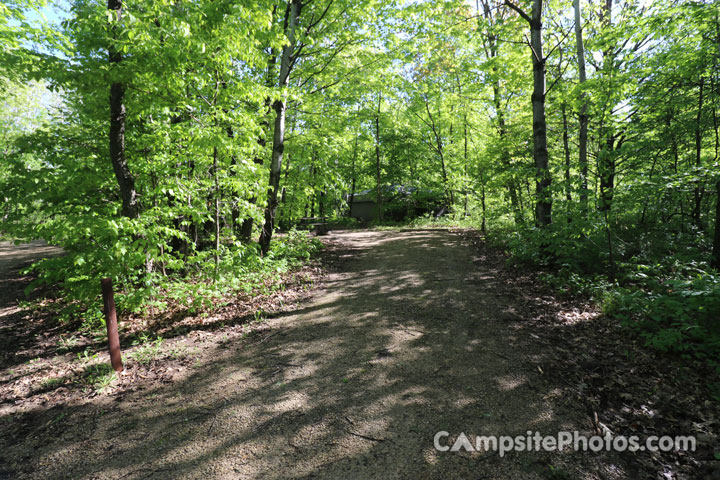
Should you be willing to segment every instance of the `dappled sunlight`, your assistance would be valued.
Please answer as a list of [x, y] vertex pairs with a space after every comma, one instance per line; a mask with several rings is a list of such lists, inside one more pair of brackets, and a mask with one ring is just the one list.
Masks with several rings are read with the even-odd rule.
[[[117, 401], [63, 407], [66, 415], [56, 423], [67, 430], [61, 441], [39, 447], [45, 460], [40, 471], [102, 472], [128, 478], [179, 476], [218, 478], [250, 478], [287, 479], [321, 475], [328, 478], [341, 478], [359, 465], [386, 478], [409, 475], [418, 478], [435, 469], [466, 475], [477, 471], [467, 459], [481, 458], [477, 452], [459, 455], [440, 453], [432, 449], [433, 435], [440, 430], [478, 434], [514, 434], [532, 428], [555, 431], [559, 424], [551, 404], [554, 388], [546, 386], [534, 363], [543, 359], [518, 349], [525, 332], [512, 326], [502, 312], [508, 309], [506, 301], [486, 293], [469, 295], [463, 286], [467, 279], [462, 267], [471, 252], [452, 234], [372, 232], [337, 235], [355, 248], [347, 272], [334, 273], [314, 301], [293, 311], [270, 316], [266, 333], [237, 340], [206, 355], [203, 362], [175, 377], [174, 384], [160, 385]], [[509, 475], [518, 471], [515, 463], [493, 462], [492, 469]], [[40, 408], [32, 414], [52, 421], [52, 414]], [[82, 418], [95, 427], [86, 431], [76, 419]], [[116, 438], [111, 451], [105, 438]]]
[[572, 309], [574, 310], [562, 310], [556, 313], [556, 317], [561, 323], [571, 326], [580, 323], [589, 322], [597, 318], [601, 314], [597, 311]]
[[[554, 411], [550, 408], [545, 408], [536, 414], [535, 418], [528, 423], [528, 427], [539, 430], [545, 425], [555, 420], [556, 417]], [[550, 434], [555, 432], [546, 432]]]
[[506, 376], [495, 379], [500, 389], [501, 390], [506, 391], [513, 390], [524, 385], [527, 381], [525, 377], [521, 376]]

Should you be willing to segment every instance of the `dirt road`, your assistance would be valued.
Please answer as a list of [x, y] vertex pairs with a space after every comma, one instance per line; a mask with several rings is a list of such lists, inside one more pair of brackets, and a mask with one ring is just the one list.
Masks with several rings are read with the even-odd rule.
[[57, 247], [48, 245], [43, 240], [39, 240], [17, 245], [10, 242], [0, 242], [0, 312], [5, 308], [9, 307], [11, 303], [15, 301], [17, 294], [22, 291], [18, 286], [25, 286], [25, 278], [20, 274], [20, 270], [34, 262], [47, 257], [61, 254], [62, 250]]
[[239, 340], [213, 352], [182, 378], [151, 391], [133, 392], [120, 397], [99, 397], [83, 403], [60, 407], [44, 415], [57, 433], [55, 440], [45, 444], [37, 430], [26, 432], [1, 454], [7, 463], [0, 468], [12, 478], [127, 478], [281, 479], [300, 478], [355, 479], [443, 479], [626, 478], [626, 472], [606, 455], [568, 452], [512, 452], [501, 458], [488, 452], [438, 452], [432, 445], [437, 431], [469, 435], [526, 435], [527, 430], [555, 436], [561, 430], [589, 432], [589, 418], [574, 401], [558, 395], [557, 382], [541, 369], [546, 356], [524, 324], [524, 311], [518, 295], [483, 258], [456, 233], [439, 231], [389, 232], [334, 232], [330, 238], [339, 250], [340, 266], [302, 310], [268, 320], [268, 333]]
[[43, 240], [38, 240], [22, 244], [16, 245], [11, 242], [0, 242], [0, 278], [4, 278], [11, 272], [19, 268], [32, 262], [48, 256], [56, 255], [62, 252], [60, 248], [48, 245]]
[[30, 283], [31, 277], [21, 273], [24, 268], [41, 259], [62, 254], [62, 249], [49, 245], [41, 240], [16, 245], [11, 242], [0, 242], [0, 366], [4, 365], [7, 358], [14, 356], [15, 351], [25, 343], [27, 336], [33, 336], [39, 333], [27, 328], [18, 328], [18, 324], [24, 321], [18, 302], [26, 299], [24, 292], [25, 287]]

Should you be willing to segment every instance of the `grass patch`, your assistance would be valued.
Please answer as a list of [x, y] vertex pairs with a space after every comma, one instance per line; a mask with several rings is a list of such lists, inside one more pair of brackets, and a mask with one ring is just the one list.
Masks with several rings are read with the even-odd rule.
[[114, 381], [118, 379], [117, 374], [108, 363], [101, 363], [97, 364], [93, 364], [86, 367], [83, 375], [84, 383], [98, 394], [102, 393], [109, 388]]

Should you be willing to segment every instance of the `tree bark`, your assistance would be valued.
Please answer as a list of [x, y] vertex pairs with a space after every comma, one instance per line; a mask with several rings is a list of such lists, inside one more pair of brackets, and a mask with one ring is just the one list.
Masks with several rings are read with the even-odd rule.
[[[287, 95], [283, 92], [283, 97], [274, 102], [273, 107], [276, 115], [274, 124], [273, 139], [273, 145], [271, 161], [267, 203], [264, 214], [264, 222], [258, 243], [264, 256], [268, 252], [275, 224], [275, 217], [278, 204], [278, 195], [284, 147], [285, 125], [287, 102]], [[287, 88], [289, 84], [289, 76], [293, 61], [293, 56], [296, 44], [295, 33], [302, 6], [301, 0], [291, 0], [288, 11], [288, 19], [286, 31], [287, 43], [283, 48], [278, 83], [279, 88]]]
[[[506, 137], [507, 131], [504, 113], [500, 93], [501, 89], [500, 80], [497, 73], [497, 67], [493, 66], [492, 71], [495, 78], [492, 85], [493, 91], [493, 102], [496, 112], [498, 128], [498, 132], [501, 148], [500, 159], [502, 164], [510, 174], [510, 178], [506, 184], [515, 222], [516, 226], [524, 223], [523, 209], [518, 198], [518, 188], [516, 184], [510, 160], [510, 153], [506, 144]], [[487, 33], [487, 42], [486, 55], [492, 60], [498, 56], [497, 43], [497, 36], [489, 31]], [[492, 22], [492, 10], [488, 0], [482, 0], [484, 14], [483, 15], [488, 23]]]
[[468, 145], [468, 128], [467, 113], [464, 113], [463, 119], [464, 151], [464, 177], [463, 181], [464, 187], [464, 217], [467, 217], [469, 215], [468, 208], [469, 187], [468, 182], [468, 170], [469, 166]]
[[615, 140], [614, 136], [608, 132], [605, 141], [605, 146], [600, 149], [598, 157], [598, 169], [600, 192], [599, 211], [611, 211], [614, 192], [615, 174], [616, 166], [614, 150]]
[[505, 0], [505, 4], [514, 10], [530, 24], [530, 42], [533, 72], [533, 92], [531, 97], [533, 116], [533, 155], [536, 172], [536, 222], [539, 227], [545, 227], [551, 223], [552, 217], [551, 175], [548, 166], [547, 135], [545, 107], [545, 90], [546, 86], [545, 65], [545, 59], [543, 55], [542, 24], [542, 0], [533, 0], [531, 14], [527, 14], [521, 9], [508, 0]]
[[[579, 156], [578, 163], [581, 175], [580, 198], [581, 208], [583, 212], [587, 212], [588, 206], [588, 170], [587, 153], [588, 131], [588, 118], [587, 111], [588, 105], [585, 93], [581, 91], [581, 103], [579, 115], [579, 137], [578, 144]], [[582, 89], [586, 81], [586, 71], [584, 45], [582, 35], [582, 24], [580, 4], [580, 0], [574, 0], [575, 30], [579, 79], [580, 88]]]
[[443, 181], [443, 185], [445, 193], [445, 200], [449, 208], [452, 208], [454, 204], [454, 197], [452, 191], [449, 187], [448, 182], [448, 178], [443, 145], [442, 139], [433, 118], [429, 107], [429, 103], [427, 97], [424, 98], [426, 109], [435, 140], [436, 144], [435, 150], [438, 153], [441, 164], [441, 170]]
[[[715, 223], [710, 266], [720, 270], [720, 178], [716, 183], [716, 200]], [[718, 120], [715, 105], [713, 108], [713, 121], [715, 133], [715, 161], [718, 161], [718, 153], [720, 149], [720, 137], [718, 133]], [[720, 57], [720, 17], [716, 16], [715, 21], [716, 35], [716, 39], [718, 50], [718, 57]], [[717, 63], [715, 66], [717, 72]]]
[[356, 163], [357, 155], [358, 137], [359, 133], [355, 138], [352, 161], [352, 171], [351, 192], [348, 200], [348, 208], [349, 216], [352, 217], [352, 209], [356, 187]]
[[213, 171], [214, 193], [214, 229], [215, 239], [214, 244], [215, 250], [214, 254], [215, 274], [215, 280], [218, 280], [220, 257], [219, 259], [220, 245], [220, 234], [221, 230], [220, 219], [220, 191], [219, 180], [218, 151], [217, 147], [213, 147]]
[[[565, 103], [563, 102], [561, 106], [561, 112], [563, 124], [563, 144], [565, 160], [565, 167], [564, 171], [565, 175], [565, 187], [566, 199], [568, 203], [568, 209], [572, 200], [572, 193], [571, 176], [570, 172], [571, 166], [569, 143], [568, 123]], [[572, 218], [568, 217], [568, 221]]]
[[[698, 170], [695, 176], [699, 175], [699, 169], [701, 165], [702, 133], [702, 119], [703, 99], [704, 77], [701, 77], [699, 87], [698, 110], [696, 119], [695, 138], [696, 160], [695, 165]], [[702, 190], [700, 180], [698, 178], [697, 184], [694, 190], [694, 206], [692, 215], [696, 228], [702, 228], [701, 217]]]
[[720, 179], [716, 184], [716, 203], [714, 236], [713, 241], [713, 245], [711, 259], [711, 266], [719, 270], [720, 270]]
[[380, 134], [379, 117], [381, 110], [382, 92], [379, 92], [377, 111], [375, 117], [376, 137], [375, 142], [376, 164], [376, 192], [377, 196], [378, 220], [383, 221], [383, 201], [381, 185], [381, 165], [380, 142]]
[[[265, 101], [266, 113], [261, 123], [261, 132], [257, 139], [257, 143], [260, 148], [258, 155], [253, 159], [253, 163], [259, 167], [263, 165], [263, 157], [265, 148], [267, 144], [267, 131], [269, 127], [269, 116], [273, 109], [269, 96]], [[252, 235], [254, 223], [253, 217], [245, 217], [241, 225], [240, 232], [240, 237], [243, 241], [248, 242]], [[274, 82], [273, 77], [276, 66], [276, 53], [274, 49], [271, 49], [266, 74], [266, 85], [271, 88]], [[254, 192], [248, 202], [254, 206], [257, 202], [257, 196]], [[273, 12], [276, 12], [274, 7]]]
[[[617, 137], [612, 117], [612, 105], [608, 112], [603, 115], [602, 123], [605, 127], [600, 129], [605, 143], [601, 142], [598, 154], [598, 172], [600, 193], [599, 206], [601, 212], [611, 212], [614, 195], [614, 188], [616, 171], [615, 142]], [[610, 91], [614, 88], [613, 77], [616, 69], [615, 60], [615, 46], [611, 45], [603, 52], [603, 63], [601, 75], [605, 89]], [[605, 0], [605, 4], [601, 12], [601, 20], [605, 28], [612, 27], [612, 10], [613, 0]], [[610, 96], [611, 92], [606, 94]]]
[[[122, 205], [122, 215], [129, 218], [137, 218], [139, 213], [134, 177], [131, 173], [125, 155], [125, 133], [126, 111], [124, 103], [125, 88], [122, 82], [112, 82], [110, 86], [110, 95], [109, 99], [110, 107], [109, 150], [110, 158], [119, 188]], [[116, 24], [120, 22], [122, 17], [122, 0], [108, 0], [108, 6], [113, 18], [112, 35], [113, 39], [108, 47], [110, 67], [117, 66], [122, 62], [122, 54], [116, 47], [114, 43], [116, 35]]]

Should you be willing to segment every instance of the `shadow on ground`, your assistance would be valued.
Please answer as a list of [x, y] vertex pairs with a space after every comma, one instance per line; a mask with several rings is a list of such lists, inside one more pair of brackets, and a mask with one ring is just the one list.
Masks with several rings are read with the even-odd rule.
[[196, 365], [188, 375], [159, 387], [118, 397], [102, 397], [83, 403], [21, 413], [4, 410], [0, 417], [0, 477], [17, 478], [381, 478], [436, 479], [457, 478], [625, 478], [630, 472], [608, 454], [595, 455], [578, 452], [512, 452], [503, 458], [484, 452], [437, 452], [432, 441], [438, 431], [476, 435], [524, 435], [530, 430], [552, 435], [561, 430], [588, 430], [588, 418], [571, 399], [563, 398], [556, 381], [541, 372], [549, 352], [540, 350], [524, 326], [524, 319], [550, 307], [531, 295], [516, 290], [456, 234], [445, 232], [345, 232], [332, 235], [340, 250], [341, 266], [309, 305], [297, 311], [269, 319], [269, 333], [218, 348], [206, 363]]

